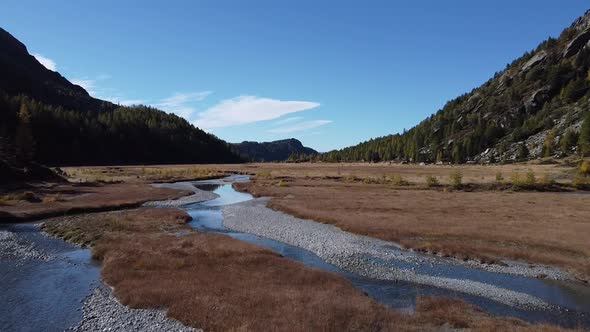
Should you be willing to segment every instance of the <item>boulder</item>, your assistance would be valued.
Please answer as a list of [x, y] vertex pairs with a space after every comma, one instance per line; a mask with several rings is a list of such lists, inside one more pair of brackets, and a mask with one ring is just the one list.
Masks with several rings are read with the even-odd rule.
[[590, 28], [588, 28], [573, 39], [567, 46], [564, 52], [563, 56], [566, 58], [570, 57], [578, 53], [590, 40]]
[[521, 72], [526, 72], [536, 65], [544, 61], [547, 56], [547, 54], [545, 51], [541, 51], [536, 54], [528, 61], [525, 63], [521, 69]]

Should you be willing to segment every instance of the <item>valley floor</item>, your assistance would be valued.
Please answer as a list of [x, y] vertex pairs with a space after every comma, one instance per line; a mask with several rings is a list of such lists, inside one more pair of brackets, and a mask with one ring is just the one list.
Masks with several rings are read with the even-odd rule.
[[[95, 257], [101, 260], [101, 276], [122, 303], [135, 308], [165, 308], [170, 316], [190, 326], [212, 330], [261, 329], [286, 330], [324, 329], [355, 330], [414, 330], [456, 328], [531, 330], [553, 330], [558, 328], [526, 324], [519, 320], [492, 317], [461, 301], [438, 298], [419, 298], [414, 315], [403, 314], [377, 303], [338, 276], [311, 268], [281, 257], [269, 250], [218, 234], [201, 233], [185, 225], [184, 211], [173, 208], [142, 208], [120, 212], [100, 212], [47, 220], [43, 230], [73, 242], [89, 245]], [[508, 190], [478, 190], [470, 192], [443, 187], [427, 188], [418, 183], [427, 174], [438, 176], [443, 184], [454, 167], [444, 166], [289, 164], [248, 164], [234, 165], [80, 168], [64, 169], [76, 181], [102, 179], [105, 188], [130, 185], [152, 190], [157, 194], [145, 196], [139, 191], [129, 191], [128, 199], [135, 204], [151, 200], [174, 199], [191, 193], [185, 190], [150, 187], [146, 183], [156, 180], [176, 180], [212, 177], [228, 171], [255, 174], [255, 181], [238, 186], [253, 193], [271, 197], [270, 206], [298, 216], [333, 224], [350, 232], [398, 242], [405, 246], [444, 255], [478, 258], [496, 264], [505, 258], [518, 259], [566, 267], [580, 278], [587, 278], [590, 251], [582, 235], [589, 233], [588, 196], [581, 192], [559, 193], [515, 192]], [[471, 166], [462, 168], [464, 182], [484, 183], [494, 181], [499, 170], [508, 178], [512, 172], [526, 172], [531, 167], [538, 175], [549, 174], [558, 179], [567, 179], [573, 171], [568, 166], [520, 166], [494, 167]], [[7, 201], [0, 209], [4, 214], [30, 210], [27, 206], [38, 205], [36, 211], [43, 211], [44, 204], [54, 212], [56, 202], [42, 200], [36, 203]], [[410, 186], [396, 186], [381, 179], [398, 175], [415, 184]], [[92, 193], [84, 192], [56, 200], [75, 201], [87, 197]], [[120, 200], [115, 199], [112, 208], [121, 207]], [[108, 208], [110, 203], [102, 201], [101, 208]], [[123, 180], [123, 184], [107, 184]]]

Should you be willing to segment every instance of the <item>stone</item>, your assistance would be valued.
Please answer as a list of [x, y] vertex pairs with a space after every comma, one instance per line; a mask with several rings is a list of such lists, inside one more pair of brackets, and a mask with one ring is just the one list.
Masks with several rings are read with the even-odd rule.
[[566, 58], [570, 57], [578, 53], [590, 40], [590, 28], [584, 31], [574, 38], [567, 46], [564, 52], [563, 57]]
[[547, 54], [545, 51], [541, 51], [536, 54], [528, 61], [523, 66], [521, 69], [521, 72], [526, 72], [531, 69], [531, 68], [544, 61], [547, 56]]

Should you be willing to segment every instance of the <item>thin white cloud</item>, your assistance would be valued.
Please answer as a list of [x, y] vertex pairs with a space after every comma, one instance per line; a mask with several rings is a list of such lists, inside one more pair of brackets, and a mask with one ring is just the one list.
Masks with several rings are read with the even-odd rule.
[[299, 116], [295, 117], [289, 117], [275, 122], [274, 124], [278, 125], [282, 125], [285, 124], [299, 121], [305, 119], [302, 117]]
[[71, 83], [78, 85], [85, 89], [90, 95], [94, 95], [96, 94], [95, 87], [96, 80], [92, 79], [70, 79]]
[[53, 71], [57, 71], [57, 67], [55, 61], [40, 54], [36, 53], [35, 53], [33, 54], [32, 54], [37, 60], [38, 61], [46, 68]]
[[293, 125], [285, 126], [268, 130], [268, 132], [278, 134], [283, 134], [297, 132], [319, 127], [334, 122], [330, 120], [312, 120], [310, 121], [305, 121], [294, 124]]
[[198, 92], [178, 92], [167, 98], [163, 99], [159, 102], [153, 105], [167, 112], [170, 112], [189, 120], [194, 116], [196, 112], [196, 108], [191, 104], [203, 100], [213, 92], [209, 91], [202, 91]]
[[102, 81], [108, 80], [112, 78], [112, 76], [108, 74], [101, 74], [94, 78], [74, 78], [69, 81], [74, 84], [78, 85], [84, 88], [91, 96], [104, 100], [109, 101], [115, 104], [126, 106], [137, 105], [146, 103], [146, 101], [141, 99], [131, 99], [126, 97], [119, 93], [114, 89], [102, 86], [105, 84]]
[[109, 101], [115, 104], [126, 106], [138, 105], [142, 104], [146, 104], [146, 101], [141, 99], [123, 99], [120, 97], [102, 97], [102, 96], [98, 98], [101, 99]]
[[99, 75], [98, 74], [97, 80], [107, 80], [112, 78], [113, 77], [109, 74], [104, 73]]
[[192, 123], [198, 127], [208, 129], [226, 127], [245, 124], [261, 121], [276, 119], [280, 117], [292, 113], [312, 109], [321, 105], [319, 103], [304, 101], [285, 101], [267, 98], [261, 98], [254, 96], [241, 96], [224, 100], [203, 112], [199, 114], [199, 118]]

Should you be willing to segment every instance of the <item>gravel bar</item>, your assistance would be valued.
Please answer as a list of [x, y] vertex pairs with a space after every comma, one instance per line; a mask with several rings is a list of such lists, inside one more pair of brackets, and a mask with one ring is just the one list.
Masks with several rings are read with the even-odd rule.
[[192, 191], [194, 194], [187, 196], [182, 197], [178, 199], [173, 200], [155, 201], [148, 202], [143, 205], [145, 206], [168, 207], [177, 207], [181, 206], [205, 201], [214, 199], [219, 196], [213, 192], [201, 190], [197, 188], [190, 182], [178, 182], [176, 183], [162, 183], [152, 184], [152, 186], [159, 188], [166, 188], [190, 191]]
[[[297, 218], [265, 207], [269, 198], [259, 198], [253, 200], [223, 207], [224, 223], [226, 228], [272, 239], [305, 249], [314, 253], [325, 261], [342, 269], [368, 278], [405, 281], [443, 288], [483, 297], [511, 306], [523, 308], [547, 308], [551, 306], [544, 301], [531, 295], [485, 283], [466, 279], [459, 279], [416, 273], [411, 266], [434, 264], [441, 264], [442, 258], [402, 250], [394, 243], [358, 235], [343, 231], [335, 226]], [[561, 277], [558, 270], [547, 268], [528, 269], [520, 265], [505, 268], [506, 272], [525, 276], [540, 272], [557, 278]], [[448, 260], [444, 260], [445, 264], [453, 264]], [[469, 266], [468, 262], [462, 266]]]
[[36, 249], [33, 243], [30, 242], [23, 239], [13, 232], [1, 230], [0, 233], [0, 259], [13, 259], [17, 261], [24, 260], [34, 260], [49, 261], [55, 258], [54, 256]]
[[106, 287], [101, 285], [95, 289], [93, 293], [85, 300], [82, 308], [83, 314], [83, 318], [78, 326], [70, 328], [68, 331], [141, 331], [151, 332], [168, 331], [193, 332], [202, 330], [186, 326], [176, 320], [166, 317], [165, 311], [153, 309], [132, 309], [125, 306], [118, 302], [112, 294], [111, 290]]

